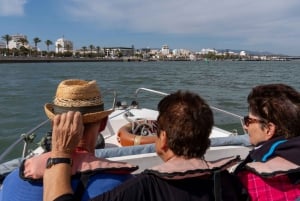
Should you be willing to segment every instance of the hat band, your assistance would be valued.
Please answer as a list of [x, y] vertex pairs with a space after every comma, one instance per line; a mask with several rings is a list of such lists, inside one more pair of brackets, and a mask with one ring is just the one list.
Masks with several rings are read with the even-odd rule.
[[70, 111], [79, 111], [82, 115], [85, 114], [99, 112], [104, 110], [104, 104], [100, 104], [102, 105], [93, 106], [77, 107], [65, 107], [54, 105], [53, 106], [53, 110], [54, 114], [60, 114]]

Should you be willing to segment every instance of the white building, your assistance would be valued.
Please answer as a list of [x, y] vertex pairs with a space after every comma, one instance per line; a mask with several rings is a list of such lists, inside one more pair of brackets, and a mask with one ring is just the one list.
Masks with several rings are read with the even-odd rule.
[[245, 51], [241, 51], [239, 55], [242, 57], [248, 56], [247, 55], [247, 53]]
[[191, 52], [190, 50], [182, 49], [174, 49], [172, 52], [174, 56], [188, 56], [192, 53]]
[[170, 50], [168, 46], [169, 45], [163, 45], [161, 49], [162, 56], [163, 55], [169, 55], [170, 54]]
[[210, 53], [211, 53], [217, 54], [219, 52], [217, 50], [208, 48], [204, 48], [200, 50], [202, 51], [199, 52], [199, 54], [204, 55]]
[[22, 42], [19, 40], [26, 39], [27, 43], [24, 43], [24, 45], [27, 49], [29, 47], [27, 39], [27, 36], [25, 35], [17, 34], [15, 35], [11, 35], [11, 39], [8, 43], [8, 48], [11, 49], [15, 48], [18, 49], [22, 46], [23, 46]]
[[0, 41], [0, 49], [5, 49], [6, 48], [6, 44], [4, 42]]
[[73, 50], [73, 42], [65, 39], [63, 38], [59, 38], [55, 43], [55, 52], [57, 53], [62, 52], [60, 53], [69, 52], [67, 51], [72, 52]]

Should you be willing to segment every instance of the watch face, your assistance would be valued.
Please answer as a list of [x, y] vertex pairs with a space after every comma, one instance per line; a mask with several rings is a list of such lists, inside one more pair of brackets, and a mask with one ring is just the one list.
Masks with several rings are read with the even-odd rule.
[[47, 160], [46, 167], [46, 168], [50, 168], [53, 164], [52, 162], [52, 158], [50, 158]]

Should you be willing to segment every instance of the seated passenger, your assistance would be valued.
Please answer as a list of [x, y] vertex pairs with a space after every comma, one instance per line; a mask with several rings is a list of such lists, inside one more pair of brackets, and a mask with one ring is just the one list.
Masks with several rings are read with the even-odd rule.
[[[210, 144], [209, 136], [211, 132], [214, 121], [212, 112], [210, 108], [203, 99], [194, 93], [179, 91], [163, 98], [158, 105], [159, 115], [157, 119], [159, 132], [155, 144], [156, 153], [165, 162], [157, 166], [147, 169], [139, 175], [125, 182], [114, 189], [96, 197], [92, 200], [129, 201], [137, 200], [142, 201], [153, 200], [157, 201], [168, 200], [176, 201], [223, 200], [242, 200], [240, 187], [226, 169], [235, 164], [239, 161], [239, 157], [232, 157], [211, 162], [205, 160], [204, 155]], [[71, 156], [68, 151], [75, 148], [74, 144], [80, 139], [80, 135], [77, 122], [81, 122], [81, 117], [79, 113], [72, 114], [73, 119], [69, 113], [54, 117], [54, 130], [53, 134], [56, 140], [52, 141], [54, 147], [52, 150], [52, 156], [63, 158], [67, 161]], [[61, 163], [45, 170], [44, 185], [44, 201], [57, 200], [73, 200], [76, 198], [70, 185], [71, 164]], [[65, 119], [66, 116], [72, 119]]]
[[[93, 197], [107, 191], [120, 184], [124, 181], [132, 177], [131, 172], [138, 168], [127, 163], [115, 162], [109, 161], [105, 159], [95, 157], [94, 149], [98, 135], [106, 126], [108, 115], [113, 111], [103, 109], [104, 107], [99, 87], [97, 86], [96, 81], [72, 80], [65, 80], [59, 84], [53, 104], [45, 104], [45, 111], [48, 117], [53, 120], [55, 115], [67, 112], [68, 110], [81, 111], [83, 118], [83, 124], [81, 128], [83, 131], [83, 135], [80, 141], [74, 145], [74, 150], [65, 150], [72, 159], [72, 188], [79, 200], [88, 200]], [[42, 181], [46, 165], [50, 167], [59, 161], [49, 160], [51, 153], [49, 152], [25, 160], [20, 168], [14, 171], [5, 178], [0, 195], [0, 201], [13, 200], [19, 201], [28, 200], [34, 201], [43, 199], [43, 185]], [[67, 116], [62, 116], [61, 123], [70, 117]], [[52, 132], [56, 132], [55, 124]], [[64, 132], [68, 135], [68, 130]], [[69, 163], [71, 160], [67, 160]]]
[[245, 188], [248, 190], [251, 200], [270, 201], [296, 200], [300, 195], [300, 159], [299, 155], [300, 151], [300, 93], [291, 87], [283, 84], [267, 84], [254, 87], [248, 96], [249, 110], [249, 115], [244, 118], [244, 126], [249, 134], [250, 143], [255, 146], [243, 163], [238, 166], [235, 172], [239, 177]]

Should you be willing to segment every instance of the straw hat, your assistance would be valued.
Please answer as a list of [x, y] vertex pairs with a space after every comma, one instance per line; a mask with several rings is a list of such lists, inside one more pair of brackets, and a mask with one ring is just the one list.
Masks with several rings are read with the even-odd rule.
[[65, 80], [61, 82], [58, 86], [55, 97], [53, 103], [46, 103], [44, 106], [45, 112], [49, 119], [53, 119], [56, 114], [60, 114], [64, 112], [71, 111], [80, 111], [83, 116], [83, 123], [91, 123], [96, 122], [108, 116], [114, 110], [104, 110], [104, 104], [101, 95], [100, 90], [97, 85], [95, 80], [91, 81], [88, 81], [76, 79], [71, 79], [69, 80]]

